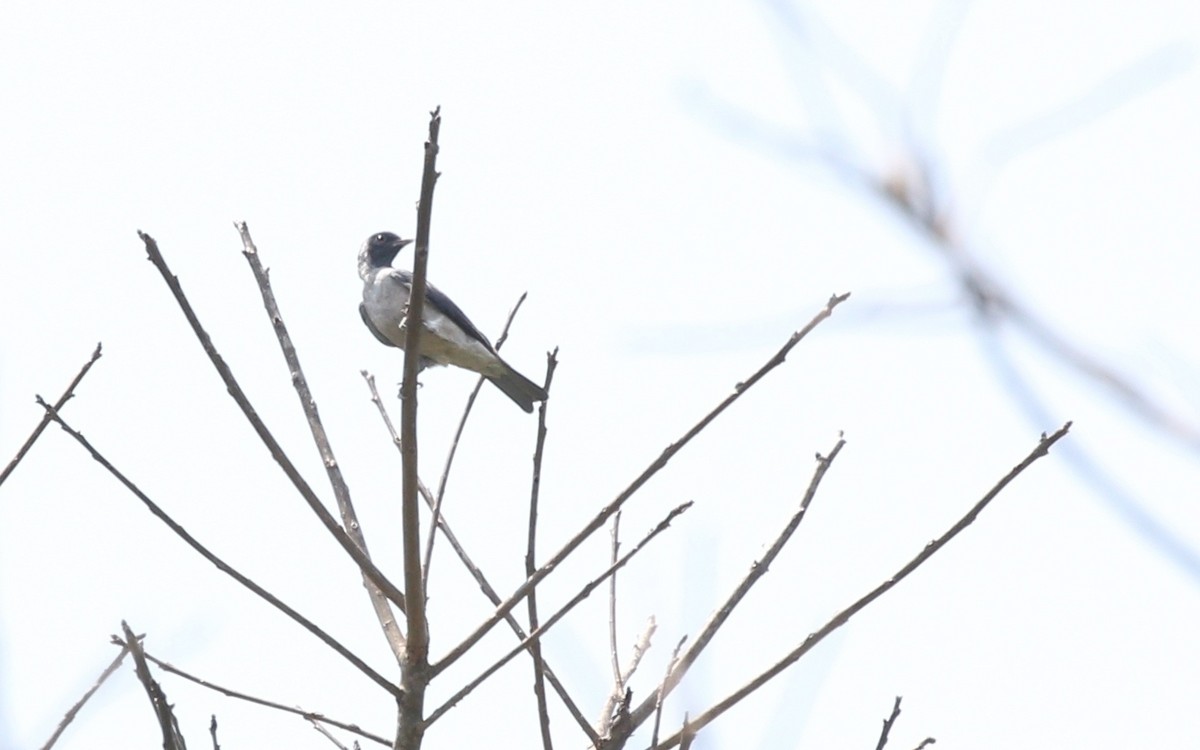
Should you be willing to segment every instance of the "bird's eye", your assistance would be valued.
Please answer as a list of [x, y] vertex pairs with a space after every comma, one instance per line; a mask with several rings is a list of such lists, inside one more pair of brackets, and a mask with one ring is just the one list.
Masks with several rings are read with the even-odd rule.
[[386, 241], [386, 237], [384, 233], [380, 233], [374, 236], [375, 241], [381, 243]]

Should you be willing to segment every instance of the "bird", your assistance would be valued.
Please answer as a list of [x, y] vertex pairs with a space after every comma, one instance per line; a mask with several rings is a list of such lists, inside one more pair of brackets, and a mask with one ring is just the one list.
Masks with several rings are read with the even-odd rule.
[[[435, 365], [453, 365], [482, 375], [525, 411], [531, 414], [535, 403], [548, 399], [547, 391], [521, 374], [504, 361], [490, 342], [451, 299], [431, 284], [427, 283], [420, 339], [420, 369]], [[390, 232], [371, 234], [362, 244], [358, 258], [358, 273], [364, 283], [360, 314], [369, 331], [383, 344], [404, 349], [406, 334], [404, 326], [413, 277], [410, 271], [395, 268], [391, 265], [398, 253], [412, 241]]]

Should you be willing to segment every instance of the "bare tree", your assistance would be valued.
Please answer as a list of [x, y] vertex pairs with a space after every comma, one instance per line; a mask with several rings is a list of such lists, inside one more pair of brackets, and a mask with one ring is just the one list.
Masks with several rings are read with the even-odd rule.
[[[909, 576], [967, 527], [1018, 476], [1068, 433], [1069, 423], [1037, 440], [1034, 446], [952, 525], [883, 581], [835, 613], [750, 680], [674, 728], [662, 726], [664, 700], [684, 681], [691, 667], [718, 640], [724, 625], [793, 537], [816, 497], [821, 482], [847, 443], [840, 434], [828, 451], [816, 454], [814, 472], [793, 513], [759, 559], [750, 562], [746, 574], [695, 632], [677, 643], [665, 673], [634, 688], [634, 678], [657, 630], [653, 619], [627, 653], [619, 646], [615, 624], [619, 595], [617, 574], [693, 505], [689, 501], [674, 508], [623, 552], [619, 525], [622, 509], [635, 500], [641, 488], [757, 383], [785, 362], [793, 350], [848, 299], [849, 294], [836, 294], [774, 354], [670, 444], [556, 551], [540, 559], [537, 543], [541, 467], [546, 443], [548, 403], [541, 403], [530, 490], [524, 582], [502, 597], [453, 532], [440, 504], [458, 440], [451, 447], [436, 494], [418, 477], [417, 391], [418, 351], [437, 164], [440, 112], [431, 113], [418, 212], [414, 277], [406, 327], [407, 342], [398, 432], [370, 374], [364, 373], [371, 397], [403, 462], [402, 526], [403, 564], [399, 584], [375, 563], [297, 353], [246, 223], [237, 224], [245, 257], [255, 279], [337, 503], [340, 520], [329, 513], [260, 417], [210, 338], [154, 238], [138, 233], [150, 260], [159, 271], [225, 387], [275, 461], [322, 524], [360, 570], [369, 603], [398, 667], [398, 678], [385, 675], [309, 619], [220, 558], [189, 534], [62, 414], [77, 385], [101, 355], [99, 346], [61, 397], [52, 404], [39, 398], [46, 414], [0, 478], [0, 482], [10, 474], [50, 422], [56, 423], [189, 547], [336, 652], [397, 702], [395, 729], [364, 729], [355, 723], [213, 683], [146, 651], [141, 637], [122, 622], [122, 633], [112, 638], [120, 654], [64, 718], [44, 747], [50, 748], [86, 702], [129, 653], [133, 655], [137, 676], [150, 698], [167, 747], [183, 747], [182, 732], [150, 667], [236, 699], [285, 712], [312, 723], [328, 740], [345, 747], [336, 732], [401, 750], [419, 749], [426, 733], [510, 660], [527, 654], [533, 670], [536, 711], [528, 719], [538, 723], [543, 749], [551, 750], [556, 742], [602, 748], [690, 746], [697, 733], [787, 669], [854, 616]], [[612, 687], [602, 707], [583, 708], [562, 683], [541, 646], [542, 639], [580, 603], [607, 584]], [[426, 604], [433, 539], [441, 534], [495, 610], [448, 652], [431, 659]], [[576, 584], [576, 594], [554, 609], [539, 609], [538, 587], [600, 529], [610, 524], [610, 557], [607, 566]], [[475, 676], [451, 687], [450, 697], [434, 707], [426, 705], [427, 688], [465, 655], [475, 652], [484, 636], [503, 622], [515, 635], [512, 646]], [[580, 737], [552, 733], [549, 704], [551, 693], [575, 721]], [[557, 361], [553, 351], [548, 355], [544, 387], [550, 389]], [[899, 712], [899, 698], [879, 740], [882, 748]], [[423, 532], [418, 503], [429, 506], [431, 522]], [[471, 393], [457, 432], [461, 435], [475, 398]], [[501, 346], [520, 304], [519, 300], [497, 342]], [[209, 728], [214, 748], [218, 747], [215, 715]], [[527, 613], [523, 623], [515, 613], [523, 602]]]

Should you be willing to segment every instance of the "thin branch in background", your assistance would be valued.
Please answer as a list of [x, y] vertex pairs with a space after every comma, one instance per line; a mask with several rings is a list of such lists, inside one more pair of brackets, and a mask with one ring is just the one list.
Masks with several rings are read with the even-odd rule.
[[680, 739], [680, 746], [681, 750], [689, 750], [696, 735], [698, 727], [694, 726], [689, 717], [689, 714], [685, 712], [682, 728], [679, 733]]
[[[366, 539], [358, 520], [348, 488], [320, 417], [318, 407], [306, 380], [296, 351], [273, 293], [268, 273], [263, 267], [256, 247], [245, 222], [235, 223], [243, 244], [243, 253], [252, 271], [262, 296], [265, 309], [272, 324], [290, 373], [292, 382], [331, 485], [341, 515], [342, 525], [347, 533], [366, 558], [370, 559]], [[381, 628], [397, 662], [401, 660], [405, 645], [404, 639], [387, 598], [363, 570], [362, 579]]]
[[884, 750], [888, 740], [889, 734], [894, 724], [901, 712], [901, 706], [902, 696], [897, 696], [894, 701], [894, 705], [891, 713], [889, 717], [883, 720], [882, 730], [877, 745], [877, 750]]
[[[480, 568], [476, 565], [452, 530], [444, 513], [437, 518], [438, 527], [468, 572], [476, 582], [484, 596], [496, 607], [503, 602]], [[588, 738], [593, 748], [602, 741], [543, 656], [543, 664], [546, 677], [577, 724]], [[376, 406], [393, 443], [398, 449], [400, 441], [375, 384], [374, 376], [363, 370], [362, 375], [367, 383], [372, 401]], [[525, 630], [510, 611], [503, 618], [520, 641], [527, 637]], [[435, 498], [423, 484], [418, 487], [427, 506], [432, 509], [435, 504]]]
[[621, 678], [622, 684], [627, 685], [640, 665], [644, 656], [648, 651], [657, 628], [656, 620], [653, 615], [648, 618], [646, 626], [638, 640], [635, 644], [628, 663], [622, 673]]
[[126, 622], [122, 621], [121, 625], [124, 635], [124, 645], [133, 656], [136, 675], [145, 690], [153, 708], [163, 736], [163, 750], [186, 750], [186, 744], [180, 730], [177, 719], [170, 704], [160, 686], [153, 678], [141, 647], [140, 637], [136, 636]]
[[592, 521], [573, 537], [533, 576], [529, 578], [479, 627], [433, 666], [434, 674], [439, 673], [459, 658], [477, 642], [537, 585], [594, 532], [601, 527], [643, 486], [698, 434], [726, 409], [769, 372], [783, 363], [792, 349], [823, 321], [831, 316], [835, 308], [851, 296], [847, 293], [832, 296], [821, 310], [801, 329], [795, 332], [777, 353], [745, 381], [735, 385], [734, 391], [691, 428], [678, 440], [670, 445], [624, 490], [598, 513]]
[[681, 650], [687, 640], [687, 636], [683, 635], [679, 640], [673, 651], [662, 680], [656, 692], [651, 747], [656, 747], [659, 742], [659, 734], [665, 694], [664, 688], [670, 675], [674, 670], [678, 662]]
[[628, 719], [628, 710], [623, 713], [618, 709], [619, 705], [628, 703], [630, 691], [626, 688], [649, 648], [657, 627], [655, 618], [650, 616], [643, 632], [634, 646], [627, 665], [623, 670], [618, 667], [614, 688], [610, 693], [602, 709], [600, 723], [600, 733], [605, 736], [611, 736], [612, 732], [618, 731], [613, 721], [618, 718]]
[[[1043, 434], [1034, 450], [1003, 477], [962, 517], [941, 536], [927, 544], [917, 555], [894, 574], [858, 600], [837, 614], [818, 630], [812, 633], [799, 645], [775, 664], [701, 714], [691, 723], [696, 730], [701, 729], [797, 661], [830, 634], [848, 622], [852, 617], [903, 580], [976, 520], [978, 516], [1004, 488], [1036, 461], [1047, 454], [1050, 448], [1068, 433], [1072, 423], [1068, 422], [1051, 435]], [[680, 733], [655, 746], [664, 749], [680, 744]]]
[[747, 574], [726, 599], [712, 614], [690, 646], [678, 659], [660, 687], [657, 695], [646, 698], [634, 713], [634, 728], [644, 722], [661, 703], [662, 697], [671, 693], [751, 589], [766, 573], [805, 517], [823, 478], [846, 443], [841, 435], [827, 456], [816, 455], [817, 465], [797, 510], [785, 525], [760, 560], [753, 563]]
[[585, 599], [610, 576], [626, 564], [653, 539], [668, 528], [675, 518], [685, 512], [693, 505], [691, 500], [676, 507], [632, 549], [597, 577], [588, 583], [571, 599], [535, 630], [522, 642], [468, 683], [429, 716], [426, 723], [431, 724], [452, 708], [479, 685], [532, 643], [537, 641], [578, 604]]
[[[41, 750], [50, 750], [86, 703], [99, 689], [104, 683], [119, 667], [129, 652], [128, 648], [122, 648], [119, 653], [113, 660], [101, 673], [95, 682], [65, 714], [48, 740], [41, 746]], [[97, 357], [99, 349], [97, 347]], [[60, 403], [64, 403], [60, 398]]]
[[430, 113], [428, 137], [424, 145], [424, 164], [418, 210], [413, 269], [405, 321], [405, 349], [402, 386], [401, 445], [403, 479], [402, 496], [402, 533], [405, 587], [410, 597], [406, 618], [408, 643], [402, 659], [401, 680], [403, 691], [400, 698], [396, 745], [397, 750], [417, 750], [421, 745], [424, 729], [424, 695], [431, 674], [428, 668], [429, 635], [421, 564], [417, 427], [417, 379], [420, 366], [420, 340], [427, 283], [426, 279], [434, 188], [437, 180], [436, 161], [441, 120], [439, 107]]
[[[438, 528], [444, 495], [453, 461], [467, 421], [479, 392], [486, 379], [480, 375], [468, 398], [448, 452], [432, 508], [431, 532], [426, 542], [426, 547], [423, 559], [423, 587], [428, 590], [429, 571], [432, 559], [432, 552], [436, 535], [432, 530]], [[510, 328], [516, 315], [527, 296], [527, 292], [523, 292], [509, 313], [500, 335], [494, 344], [494, 348], [499, 351], [507, 339]]]
[[218, 725], [217, 719], [215, 714], [212, 714], [210, 718], [210, 726], [209, 728], [212, 741], [213, 750], [220, 750], [220, 747], [217, 735]]
[[[145, 652], [146, 659], [157, 666], [162, 670], [227, 697], [302, 717], [307, 720], [319, 722], [339, 728], [390, 748], [392, 742], [382, 736], [365, 731], [357, 725], [330, 718], [318, 712], [309, 711], [251, 695], [225, 687], [196, 676], [154, 656]], [[123, 645], [123, 641], [114, 635], [113, 644]]]
[[[610, 659], [615, 693], [619, 695], [624, 687], [619, 661], [619, 647], [617, 637], [617, 587], [618, 575], [610, 577], [609, 588], [609, 609], [608, 614]], [[611, 542], [610, 549], [610, 565], [618, 559], [620, 543], [619, 530], [622, 513], [618, 511], [613, 517], [610, 535]], [[606, 710], [603, 715], [608, 715], [611, 710]]]
[[[548, 406], [548, 399], [540, 403], [536, 443], [532, 463], [532, 472], [525, 565], [526, 577], [532, 576], [536, 570], [536, 537], [541, 475], [547, 429], [546, 421]], [[541, 644], [539, 640], [531, 643], [529, 648], [534, 674], [534, 688], [543, 750], [553, 750], [544, 680], [545, 665], [542, 657]], [[526, 601], [530, 629], [536, 631], [539, 627], [536, 591], [531, 591]], [[557, 363], [557, 348], [547, 354], [547, 366], [543, 389], [549, 393]]]
[[927, 737], [919, 743], [914, 750], [922, 750], [928, 746], [936, 743], [936, 739], [932, 737]]
[[72, 428], [39, 396], [38, 401], [60, 427], [72, 437], [100, 464], [143, 503], [151, 513], [168, 526], [170, 530], [216, 567], [299, 624], [333, 649], [375, 682], [394, 694], [398, 689], [340, 643], [299, 613], [215, 555], [187, 532], [122, 473], [117, 469], [81, 434]]
[[272, 456], [321, 522], [359, 567], [386, 596], [403, 611], [404, 607], [404, 594], [386, 578], [340, 526], [304, 479], [268, 429], [244, 393], [229, 367], [216, 349], [208, 334], [201, 325], [176, 276], [172, 274], [153, 237], [139, 230], [138, 235], [144, 243], [149, 259], [163, 277], [197, 338], [225, 385], [227, 390]]
[[340, 750], [349, 750], [349, 748], [338, 740], [326, 727], [317, 721], [309, 717], [309, 720], [314, 729], [324, 736]]
[[619, 675], [620, 690], [612, 693], [606, 701], [601, 720], [601, 729], [606, 737], [623, 734], [632, 721], [630, 710], [632, 691], [628, 686], [630, 681], [648, 650], [657, 627], [655, 619], [652, 615], [648, 619], [646, 627], [635, 644], [626, 668]]
[[[43, 414], [42, 418], [25, 442], [18, 450], [9, 463], [0, 474], [0, 486], [8, 478], [42, 433], [52, 418], [47, 414]], [[55, 412], [61, 410], [72, 397], [76, 388], [91, 368], [101, 356], [102, 345], [98, 343], [90, 358], [82, 367], [53, 406]]]

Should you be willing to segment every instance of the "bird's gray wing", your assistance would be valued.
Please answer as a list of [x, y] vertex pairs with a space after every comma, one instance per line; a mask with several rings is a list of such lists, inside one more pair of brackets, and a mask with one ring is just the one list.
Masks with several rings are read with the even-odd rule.
[[365, 303], [360, 303], [359, 309], [363, 322], [371, 333], [376, 338], [382, 343], [388, 346], [397, 346], [381, 333], [375, 326], [370, 319], [367, 312]]
[[[477, 340], [490, 350], [494, 351], [492, 344], [478, 329], [458, 306], [446, 295], [431, 284], [427, 283], [426, 294], [427, 302], [448, 318], [471, 337]], [[411, 289], [412, 281], [412, 273], [405, 270], [394, 270], [389, 276]]]

